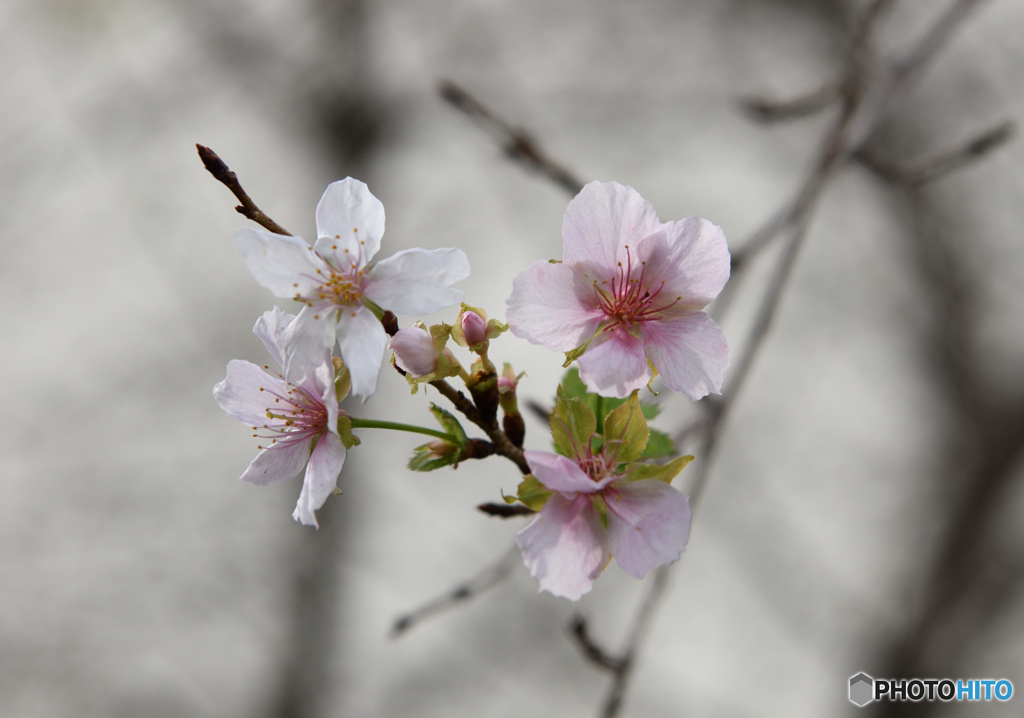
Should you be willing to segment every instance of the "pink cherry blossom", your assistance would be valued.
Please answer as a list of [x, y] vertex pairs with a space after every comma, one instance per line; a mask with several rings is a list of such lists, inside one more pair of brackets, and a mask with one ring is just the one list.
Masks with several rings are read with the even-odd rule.
[[399, 367], [415, 377], [425, 376], [435, 371], [439, 359], [441, 355], [436, 346], [433, 338], [427, 330], [418, 326], [411, 326], [399, 330], [391, 339], [388, 346], [394, 353], [396, 362]]
[[678, 560], [688, 541], [691, 514], [687, 497], [659, 479], [629, 480], [629, 475], [618, 474], [614, 453], [590, 455], [575, 460], [547, 452], [526, 451], [525, 456], [535, 478], [553, 492], [532, 523], [515, 535], [527, 569], [539, 581], [540, 589], [575, 601], [590, 591], [595, 580], [613, 558], [631, 576], [642, 578], [649, 570]]
[[509, 326], [516, 335], [555, 351], [570, 352], [586, 346], [578, 360], [581, 378], [592, 393], [623, 398], [650, 382], [652, 365], [669, 388], [696, 399], [721, 390], [724, 371], [730, 361], [727, 343], [719, 327], [702, 309], [718, 295], [730, 275], [730, 257], [722, 229], [706, 220], [694, 216], [675, 222], [660, 222], [653, 207], [632, 188], [615, 183], [590, 182], [568, 205], [563, 222], [563, 260], [559, 263], [538, 261], [514, 278], [512, 294], [507, 301]]
[[477, 313], [473, 311], [466, 311], [461, 314], [460, 322], [466, 343], [471, 346], [482, 342], [487, 339], [487, 321]]
[[328, 362], [335, 340], [352, 378], [352, 393], [364, 399], [373, 395], [388, 337], [377, 317], [382, 309], [410, 315], [426, 315], [460, 302], [464, 294], [450, 285], [469, 276], [469, 263], [462, 250], [451, 248], [428, 250], [418, 248], [405, 250], [372, 265], [370, 261], [379, 249], [384, 229], [384, 208], [361, 181], [350, 178], [329, 184], [316, 209], [317, 242], [312, 247], [299, 237], [278, 235], [258, 228], [239, 229], [235, 234], [236, 243], [256, 281], [279, 297], [293, 299], [305, 304], [285, 339], [284, 366], [289, 368], [295, 354], [318, 354]]
[[[346, 450], [337, 429], [339, 411], [332, 363], [315, 364], [317, 355], [295, 353], [290, 368], [281, 374], [273, 374], [247, 361], [233, 360], [228, 365], [226, 378], [214, 387], [214, 398], [228, 415], [251, 426], [257, 439], [261, 439], [260, 452], [240, 478], [248, 483], [265, 485], [293, 477], [305, 468], [305, 477], [293, 518], [303, 524], [317, 526], [315, 514], [335, 488], [346, 457]], [[275, 307], [258, 320], [254, 329], [276, 361], [283, 362], [283, 342], [296, 318]]]

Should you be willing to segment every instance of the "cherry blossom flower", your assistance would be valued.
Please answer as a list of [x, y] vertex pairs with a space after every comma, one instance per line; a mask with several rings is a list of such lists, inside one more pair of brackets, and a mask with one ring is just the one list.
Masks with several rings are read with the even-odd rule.
[[316, 209], [317, 242], [312, 247], [299, 237], [278, 235], [261, 229], [247, 228], [235, 232], [236, 243], [256, 281], [279, 297], [290, 298], [305, 304], [284, 340], [284, 366], [288, 370], [296, 355], [316, 354], [327, 361], [335, 341], [352, 376], [352, 393], [365, 399], [374, 394], [382, 358], [389, 339], [378, 318], [385, 309], [408, 315], [429, 314], [460, 302], [464, 293], [448, 286], [469, 276], [469, 262], [461, 249], [407, 249], [374, 264], [369, 263], [379, 249], [385, 222], [383, 206], [361, 181], [350, 178], [329, 184]]
[[567, 352], [568, 359], [578, 358], [580, 375], [590, 392], [622, 399], [651, 381], [653, 366], [670, 389], [696, 399], [721, 389], [724, 370], [728, 365], [728, 345], [719, 327], [702, 309], [718, 295], [730, 275], [730, 257], [722, 229], [706, 220], [694, 216], [675, 222], [660, 222], [653, 207], [632, 188], [615, 183], [591, 182], [568, 204], [563, 223], [563, 260], [559, 263], [538, 261], [515, 277], [507, 314], [513, 334], [553, 350]]
[[525, 458], [538, 482], [553, 492], [532, 522], [515, 535], [527, 569], [539, 581], [540, 589], [575, 601], [590, 591], [596, 578], [613, 558], [631, 577], [642, 578], [650, 569], [677, 561], [688, 540], [691, 515], [687, 497], [659, 478], [636, 478], [651, 475], [662, 467], [634, 464], [636, 473], [619, 473], [615, 451], [592, 454], [588, 448], [582, 457], [572, 459], [547, 452], [525, 451]]
[[[275, 375], [248, 361], [234, 360], [228, 364], [226, 378], [214, 387], [213, 393], [217, 402], [228, 415], [251, 426], [255, 437], [262, 439], [259, 453], [240, 478], [248, 483], [265, 485], [293, 477], [305, 468], [305, 477], [293, 518], [305, 525], [318, 526], [315, 514], [334, 490], [346, 457], [346, 446], [339, 432], [339, 412], [334, 367], [330, 362], [320, 362], [320, 353], [296, 353], [288, 369]], [[284, 340], [297, 318], [275, 307], [258, 320], [253, 331], [262, 340], [272, 357], [281, 365], [284, 360]]]

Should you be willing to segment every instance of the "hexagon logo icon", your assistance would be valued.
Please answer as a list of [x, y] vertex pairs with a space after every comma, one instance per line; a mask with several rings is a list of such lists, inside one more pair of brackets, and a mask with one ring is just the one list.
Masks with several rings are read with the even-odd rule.
[[857, 706], [862, 707], [873, 701], [873, 678], [862, 672], [851, 677], [849, 683], [849, 700]]

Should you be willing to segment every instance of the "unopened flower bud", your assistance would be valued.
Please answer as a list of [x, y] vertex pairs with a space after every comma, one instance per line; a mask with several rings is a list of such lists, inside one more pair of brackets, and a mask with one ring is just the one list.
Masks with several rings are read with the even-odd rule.
[[414, 377], [423, 376], [432, 373], [435, 369], [440, 355], [430, 334], [420, 327], [412, 326], [400, 330], [390, 339], [389, 348], [394, 352], [396, 364]]
[[487, 321], [474, 311], [466, 311], [462, 313], [460, 321], [462, 330], [467, 344], [471, 346], [487, 340]]

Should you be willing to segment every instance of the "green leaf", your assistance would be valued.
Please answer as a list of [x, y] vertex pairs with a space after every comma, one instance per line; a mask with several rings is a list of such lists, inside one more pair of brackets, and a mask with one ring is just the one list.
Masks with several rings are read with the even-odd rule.
[[641, 409], [645, 418], [651, 420], [657, 417], [661, 411], [661, 406], [654, 404], [650, 404], [641, 402]]
[[465, 432], [463, 428], [456, 417], [444, 409], [432, 403], [431, 406], [431, 411], [441, 426], [443, 431], [453, 437], [458, 448], [460, 455], [465, 452], [468, 440]]
[[651, 429], [647, 445], [641, 457], [643, 459], [656, 459], [665, 458], [676, 455], [676, 448], [671, 438], [666, 434], [660, 431]]
[[626, 401], [608, 415], [604, 425], [605, 452], [614, 451], [617, 463], [626, 463], [634, 461], [642, 455], [648, 442], [649, 429], [640, 407], [638, 396], [638, 391], [634, 391]]
[[669, 484], [695, 457], [691, 455], [679, 457], [664, 465], [648, 464], [639, 463], [630, 468], [625, 479], [630, 482], [648, 479], [656, 479]]
[[455, 444], [438, 440], [415, 448], [414, 453], [408, 464], [408, 468], [414, 471], [427, 472], [456, 464], [462, 456], [462, 451]]
[[558, 392], [557, 402], [550, 421], [552, 436], [556, 449], [565, 456], [574, 457], [588, 445], [596, 427], [596, 420], [594, 414], [581, 399], [565, 397], [560, 386]]
[[529, 508], [534, 511], [540, 511], [553, 493], [545, 487], [531, 474], [528, 474], [518, 486], [517, 495], [518, 500]]
[[568, 398], [583, 398], [588, 394], [585, 385], [579, 375], [578, 369], [574, 367], [566, 371], [562, 378], [561, 385], [563, 395]]

